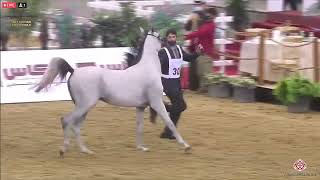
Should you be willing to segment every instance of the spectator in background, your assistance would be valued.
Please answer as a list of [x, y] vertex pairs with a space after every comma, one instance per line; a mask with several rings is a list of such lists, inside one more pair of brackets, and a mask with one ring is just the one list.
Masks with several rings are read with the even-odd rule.
[[[201, 20], [200, 18], [200, 14], [205, 12], [204, 11], [208, 8], [206, 1], [202, 0], [194, 0], [195, 6], [190, 17], [184, 27], [184, 28], [187, 34], [188, 33], [198, 30], [199, 24]], [[197, 90], [199, 87], [199, 81], [197, 77], [197, 70], [198, 62], [196, 61], [192, 61], [191, 63], [190, 61], [189, 74], [189, 89], [192, 90]], [[196, 48], [195, 44], [197, 44], [198, 40], [199, 39], [195, 38], [189, 41], [186, 41], [188, 45], [188, 47], [186, 50], [187, 52], [191, 54], [195, 52]]]
[[198, 29], [199, 25], [200, 17], [199, 13], [204, 12], [207, 8], [207, 6], [206, 1], [200, 0], [196, 0], [195, 3], [195, 7], [193, 9], [192, 13], [187, 21], [187, 23], [185, 25], [185, 30], [188, 32], [194, 31]]
[[197, 31], [192, 32], [186, 35], [186, 39], [192, 40], [196, 39], [199, 41], [194, 44], [196, 46], [200, 44], [203, 46], [204, 51], [204, 55], [199, 57], [200, 58], [197, 70], [197, 77], [200, 83], [199, 92], [206, 92], [207, 90], [203, 80], [205, 74], [213, 72], [212, 71], [212, 60], [215, 56], [214, 55], [214, 41], [215, 27], [214, 19], [217, 15], [217, 12], [212, 6], [205, 11], [205, 13], [200, 13], [200, 16], [201, 20], [200, 25]]

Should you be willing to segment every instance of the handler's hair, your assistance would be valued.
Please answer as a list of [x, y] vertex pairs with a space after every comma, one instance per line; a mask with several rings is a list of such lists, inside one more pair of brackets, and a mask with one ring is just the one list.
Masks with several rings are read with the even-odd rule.
[[166, 36], [166, 37], [170, 34], [172, 34], [177, 35], [177, 31], [174, 29], [169, 29], [168, 31], [167, 29]]

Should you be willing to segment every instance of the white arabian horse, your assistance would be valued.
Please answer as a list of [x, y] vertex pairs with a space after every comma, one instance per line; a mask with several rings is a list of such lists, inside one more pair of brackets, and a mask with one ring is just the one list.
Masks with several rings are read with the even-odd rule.
[[77, 142], [82, 153], [93, 154], [85, 145], [81, 139], [80, 130], [81, 125], [85, 119], [88, 112], [100, 100], [113, 105], [127, 107], [136, 107], [136, 141], [137, 149], [144, 151], [148, 150], [143, 143], [143, 116], [145, 108], [149, 106], [158, 113], [163, 120], [166, 126], [170, 128], [178, 143], [183, 145], [185, 151], [188, 152], [192, 148], [183, 139], [176, 129], [167, 112], [163, 100], [163, 88], [161, 80], [161, 72], [160, 61], [157, 53], [161, 47], [161, 40], [158, 33], [151, 31], [148, 32], [145, 38], [142, 50], [140, 60], [136, 65], [130, 67], [125, 70], [110, 70], [97, 67], [85, 67], [74, 69], [62, 58], [53, 58], [50, 62], [47, 70], [40, 81], [36, 86], [35, 92], [38, 92], [50, 85], [59, 74], [63, 80], [69, 71], [71, 74], [68, 80], [68, 87], [70, 95], [75, 105], [75, 109], [70, 113], [61, 118], [61, 121], [64, 133], [64, 142], [60, 152], [60, 157], [64, 155], [68, 148], [71, 129], [75, 133]]

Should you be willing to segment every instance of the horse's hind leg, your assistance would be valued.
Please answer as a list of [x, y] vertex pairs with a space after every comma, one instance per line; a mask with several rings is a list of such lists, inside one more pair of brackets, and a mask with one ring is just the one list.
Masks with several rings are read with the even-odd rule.
[[87, 148], [83, 142], [83, 141], [81, 137], [80, 129], [82, 124], [86, 117], [87, 113], [85, 113], [81, 118], [74, 122], [73, 126], [72, 127], [73, 130], [76, 136], [76, 140], [79, 146], [80, 150], [82, 153], [93, 154], [93, 152]]
[[63, 145], [60, 150], [60, 156], [63, 157], [64, 153], [67, 151], [70, 143], [70, 126], [68, 126], [68, 124], [65, 120], [65, 118], [69, 116], [69, 114], [67, 115], [66, 116], [61, 118], [61, 122], [64, 135], [64, 141]]
[[[72, 128], [76, 134], [77, 140], [81, 140], [79, 141], [82, 142], [80, 136], [80, 125], [81, 123], [75, 127], [73, 126], [79, 122], [81, 122], [84, 120], [85, 116], [91, 107], [92, 107], [96, 104], [97, 100], [93, 101], [90, 101], [93, 103], [89, 103], [85, 105], [80, 106], [76, 105], [75, 110], [69, 114], [65, 116], [62, 120], [62, 125], [64, 132], [64, 144], [62, 148], [60, 150], [60, 156], [63, 156], [64, 154], [67, 150], [69, 145], [70, 129]], [[87, 153], [89, 152], [88, 150]]]

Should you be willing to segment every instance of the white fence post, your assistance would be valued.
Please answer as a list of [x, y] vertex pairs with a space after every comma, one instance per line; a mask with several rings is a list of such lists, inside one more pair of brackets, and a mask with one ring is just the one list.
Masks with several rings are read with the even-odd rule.
[[[220, 23], [220, 27], [223, 29], [227, 29], [227, 25], [225, 21], [224, 21]], [[220, 36], [220, 38], [224, 39], [226, 38], [226, 34], [224, 30], [222, 30]], [[221, 44], [219, 50], [220, 48], [220, 52], [225, 52], [225, 44]], [[225, 73], [225, 64], [220, 68], [220, 73]], [[225, 63], [225, 58], [222, 54], [222, 56], [220, 56], [220, 60], [224, 62]], [[225, 15], [224, 13], [220, 13], [219, 15], [220, 17], [224, 17]]]
[[[224, 29], [229, 29], [228, 28], [228, 22], [232, 22], [233, 21], [233, 17], [231, 16], [225, 16], [225, 13], [219, 13], [219, 18], [218, 16], [215, 20], [216, 25], [217, 23], [217, 27], [221, 28], [224, 30], [221, 30], [219, 35], [220, 35], [219, 39], [215, 39], [215, 44], [220, 46], [219, 48], [220, 52], [225, 52], [225, 45], [228, 44], [232, 44], [232, 42], [227, 40], [226, 39], [226, 33]], [[234, 64], [233, 63], [233, 61], [228, 60], [222, 55], [223, 56], [219, 56], [219, 61], [215, 61], [213, 62], [213, 66], [220, 66], [220, 73], [225, 73], [225, 66]]]

